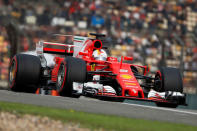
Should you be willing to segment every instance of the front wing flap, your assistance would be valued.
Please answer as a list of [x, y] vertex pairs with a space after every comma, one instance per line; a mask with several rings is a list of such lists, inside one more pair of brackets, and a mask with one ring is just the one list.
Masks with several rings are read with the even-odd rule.
[[178, 98], [172, 98], [174, 99], [170, 98], [165, 99], [157, 98], [141, 98], [135, 97], [125, 96], [109, 95], [105, 95], [99, 94], [94, 97], [101, 98], [109, 98], [111, 100], [119, 100], [117, 99], [125, 100], [134, 100], [145, 101], [152, 102], [167, 103], [172, 104], [183, 105], [187, 106], [186, 101], [186, 93], [184, 97], [180, 98], [176, 97]]

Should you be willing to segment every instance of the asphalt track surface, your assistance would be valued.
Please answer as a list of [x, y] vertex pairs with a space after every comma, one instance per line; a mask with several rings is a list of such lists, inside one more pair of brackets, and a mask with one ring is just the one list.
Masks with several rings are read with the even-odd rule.
[[99, 100], [90, 98], [82, 97], [80, 99], [64, 97], [49, 96], [24, 93], [18, 93], [10, 91], [4, 90], [0, 90], [0, 101], [13, 102], [43, 106], [59, 108], [68, 109], [73, 109], [79, 111], [94, 113], [100, 114], [104, 114], [120, 116], [132, 118], [138, 118], [147, 120], [151, 120], [164, 121], [176, 123], [182, 123], [197, 126], [197, 111], [195, 110], [178, 109], [164, 108], [148, 106], [133, 104], [114, 102], [101, 101]]

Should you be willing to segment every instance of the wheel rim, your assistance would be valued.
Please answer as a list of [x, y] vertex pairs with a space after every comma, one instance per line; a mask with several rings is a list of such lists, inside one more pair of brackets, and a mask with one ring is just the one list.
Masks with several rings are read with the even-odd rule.
[[16, 75], [16, 63], [14, 59], [12, 62], [12, 63], [9, 74], [9, 82], [11, 85], [11, 89], [12, 87], [12, 85], [15, 79]]
[[57, 90], [60, 91], [64, 81], [65, 73], [65, 69], [63, 63], [62, 66], [61, 64], [58, 72], [57, 81]]

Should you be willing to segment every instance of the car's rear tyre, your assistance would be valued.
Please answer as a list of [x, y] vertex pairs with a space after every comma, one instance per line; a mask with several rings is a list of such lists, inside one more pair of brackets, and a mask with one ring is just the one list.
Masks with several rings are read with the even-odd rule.
[[[161, 70], [157, 72], [155, 76], [155, 80], [154, 89], [155, 90], [159, 92], [163, 92], [170, 91], [181, 92], [182, 94], [183, 90], [183, 86], [182, 77], [180, 71], [178, 69], [169, 67], [164, 67], [160, 69]], [[167, 103], [163, 103], [157, 102], [156, 104], [157, 106], [168, 107], [176, 108], [179, 105], [175, 104]]]
[[9, 72], [9, 86], [12, 91], [23, 92], [35, 93], [36, 90], [38, 86], [37, 86], [39, 83], [41, 72], [41, 63], [39, 58], [35, 56], [31, 55], [23, 54], [18, 54], [14, 56], [11, 62]]
[[73, 89], [73, 82], [77, 82], [84, 83], [86, 80], [86, 62], [83, 60], [78, 58], [70, 57], [72, 56], [67, 56], [63, 62], [61, 63], [59, 68], [57, 80], [56, 84], [57, 90], [61, 96], [75, 97], [76, 98], [80, 97], [80, 94], [75, 93]]

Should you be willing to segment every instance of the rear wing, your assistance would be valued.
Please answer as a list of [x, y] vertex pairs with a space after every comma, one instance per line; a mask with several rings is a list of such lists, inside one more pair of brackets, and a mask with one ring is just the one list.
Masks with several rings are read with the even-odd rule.
[[68, 55], [72, 55], [73, 54], [73, 50], [71, 48], [75, 46], [73, 45], [66, 45], [61, 43], [57, 43], [49, 42], [39, 41], [36, 46], [36, 50], [37, 54], [49, 53], [52, 54]]
[[51, 42], [39, 41], [36, 45], [36, 51], [37, 55], [42, 55], [43, 53], [58, 54], [63, 55], [78, 56], [76, 55], [80, 52], [84, 45], [86, 40], [88, 39], [87, 37], [75, 36], [74, 35], [73, 44], [73, 45], [58, 43]]

